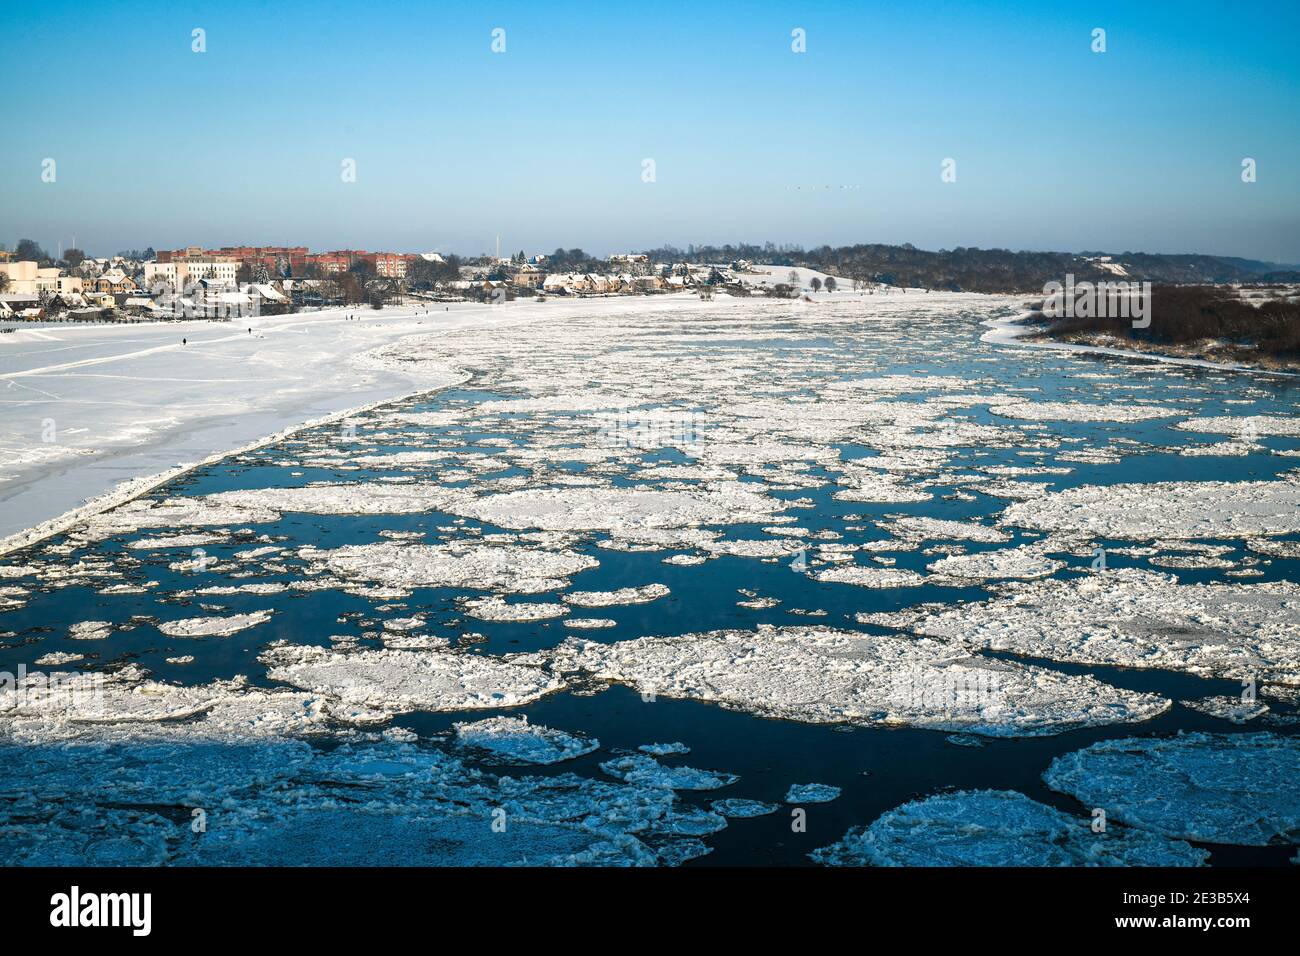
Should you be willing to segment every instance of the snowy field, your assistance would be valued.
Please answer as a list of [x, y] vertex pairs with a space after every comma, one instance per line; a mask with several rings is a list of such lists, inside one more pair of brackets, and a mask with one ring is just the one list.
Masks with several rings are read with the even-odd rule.
[[[1015, 314], [1011, 298], [905, 293], [787, 300], [612, 299], [330, 323], [304, 333], [268, 327], [241, 355], [228, 331], [207, 329], [231, 401], [276, 408], [277, 417], [193, 453], [247, 444], [0, 559], [0, 671], [27, 675], [0, 685], [0, 855], [13, 863], [739, 865], [1287, 865], [1300, 842], [1300, 391], [1277, 377], [987, 343], [984, 323]], [[200, 377], [173, 343], [121, 342], [88, 355], [27, 360], [44, 384], [121, 363], [178, 403]], [[348, 417], [250, 446], [273, 430], [348, 409]], [[274, 350], [265, 375], [240, 373], [260, 344]], [[185, 426], [151, 432], [164, 449]], [[105, 434], [128, 419], [97, 411]], [[102, 384], [95, 408], [114, 409]]]

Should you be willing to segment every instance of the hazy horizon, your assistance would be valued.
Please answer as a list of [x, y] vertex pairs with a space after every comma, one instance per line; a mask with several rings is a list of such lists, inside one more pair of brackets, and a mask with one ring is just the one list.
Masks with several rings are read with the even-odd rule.
[[[1067, 4], [957, 4], [922, 18], [906, 5], [821, 4], [816, 10], [762, 2], [734, 12], [714, 2], [622, 10], [570, 4], [438, 7], [382, 0], [359, 12], [343, 4], [167, 4], [131, 0], [97, 8], [9, 5], [0, 15], [0, 49], [13, 64], [39, 49], [53, 68], [15, 95], [6, 111], [8, 147], [0, 157], [5, 243], [32, 237], [52, 252], [75, 244], [94, 256], [126, 249], [250, 244], [464, 253], [534, 251], [576, 246], [597, 254], [670, 245], [911, 243], [921, 249], [983, 248], [1208, 254], [1300, 264], [1299, 64], [1292, 51], [1300, 10], [1272, 3], [1253, 15], [1225, 16], [1222, 3], [1101, 5], [1080, 13]], [[1091, 52], [1093, 28], [1106, 29], [1106, 52]], [[956, 159], [956, 182], [941, 181], [941, 162]], [[1257, 163], [1257, 182], [1241, 181], [1246, 157]], [[793, 30], [804, 30], [806, 53], [793, 52]], [[504, 52], [492, 52], [495, 29], [504, 29]], [[344, 161], [355, 161], [355, 182], [343, 182]], [[48, 159], [56, 161], [54, 182], [41, 178]], [[645, 160], [654, 160], [654, 182], [644, 181]], [[192, 52], [199, 28], [207, 51]]]

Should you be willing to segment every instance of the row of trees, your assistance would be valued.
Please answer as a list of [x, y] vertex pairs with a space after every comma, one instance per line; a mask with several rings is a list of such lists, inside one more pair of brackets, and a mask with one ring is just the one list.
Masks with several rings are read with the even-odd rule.
[[[689, 247], [686, 251], [669, 246], [648, 251], [655, 261], [730, 262], [742, 259], [773, 266], [803, 266], [865, 282], [950, 291], [1013, 293], [1041, 290], [1048, 281], [1060, 281], [1069, 273], [1079, 280], [1100, 281], [1116, 278], [1096, 261], [1103, 253], [1080, 253], [1020, 251], [958, 247], [950, 250], [926, 251], [907, 243], [900, 245], [869, 244], [835, 247], [825, 245], [812, 249], [743, 244]], [[1169, 284], [1244, 282], [1300, 282], [1300, 272], [1279, 268], [1271, 263], [1236, 258], [1201, 255], [1173, 255], [1124, 252], [1116, 255], [1129, 269], [1129, 278]]]
[[1300, 300], [1282, 298], [1270, 299], [1255, 305], [1243, 300], [1234, 290], [1213, 286], [1180, 286], [1156, 285], [1151, 289], [1150, 327], [1134, 330], [1131, 319], [1124, 317], [1072, 317], [1058, 319], [1049, 326], [1049, 333], [1058, 337], [1095, 333], [1105, 333], [1121, 338], [1171, 344], [1188, 344], [1210, 339], [1252, 346], [1264, 355], [1300, 359]]

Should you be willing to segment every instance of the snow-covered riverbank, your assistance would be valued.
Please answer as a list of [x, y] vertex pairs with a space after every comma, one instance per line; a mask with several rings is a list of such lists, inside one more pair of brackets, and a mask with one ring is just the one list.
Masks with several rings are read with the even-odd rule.
[[1237, 363], [1215, 362], [1201, 359], [1099, 345], [1043, 339], [1031, 340], [1027, 337], [1041, 330], [1024, 323], [1029, 313], [1021, 313], [1015, 316], [991, 319], [983, 323], [990, 331], [981, 336], [983, 342], [998, 345], [1009, 345], [1124, 358], [1128, 358], [1186, 366], [1290, 377], [1299, 377], [1295, 373], [1255, 367]]

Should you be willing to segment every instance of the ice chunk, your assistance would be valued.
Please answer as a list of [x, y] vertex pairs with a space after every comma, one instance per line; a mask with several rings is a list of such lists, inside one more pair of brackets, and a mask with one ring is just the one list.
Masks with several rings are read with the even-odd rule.
[[600, 745], [598, 740], [557, 730], [540, 725], [530, 724], [526, 716], [517, 718], [503, 717], [489, 718], [469, 723], [458, 723], [454, 725], [459, 745], [482, 749], [508, 762], [547, 765], [578, 757], [598, 749]]
[[1236, 724], [1243, 724], [1268, 712], [1270, 708], [1267, 704], [1256, 700], [1245, 700], [1239, 697], [1225, 695], [1182, 701], [1183, 705], [1195, 711], [1230, 721]]
[[1030, 402], [1020, 401], [992, 405], [990, 410], [993, 414], [1018, 419], [1034, 421], [1105, 422], [1136, 422], [1168, 417], [1181, 414], [1181, 410], [1174, 408], [1114, 403], [1105, 405], [1064, 402]]
[[837, 866], [1197, 866], [1203, 864], [1209, 854], [1182, 841], [1172, 841], [1152, 834], [1113, 825], [1098, 834], [1092, 831], [1089, 820], [1076, 818], [1013, 791], [984, 790], [940, 794], [905, 804], [884, 814], [868, 827], [851, 829], [841, 841], [809, 854], [818, 863]]
[[265, 651], [260, 659], [267, 665], [269, 677], [339, 701], [385, 714], [417, 710], [446, 711], [515, 706], [533, 701], [564, 686], [562, 682], [539, 669], [502, 657], [462, 653], [448, 649], [339, 651], [320, 647], [280, 644]]
[[1065, 567], [1065, 562], [1047, 557], [1042, 553], [1041, 547], [1025, 546], [1019, 548], [980, 552], [945, 557], [928, 565], [927, 570], [936, 575], [970, 579], [1012, 578], [1019, 579], [1034, 579], [1048, 576]]
[[1254, 584], [1179, 584], [1173, 576], [1126, 567], [1070, 579], [1056, 579], [1008, 585], [1001, 596], [986, 601], [937, 608], [909, 625], [918, 634], [954, 640], [971, 648], [1002, 651], [1049, 660], [1175, 670], [1216, 677], [1273, 679], [1280, 683], [1300, 682], [1300, 644], [1294, 637], [1300, 630], [1300, 585], [1283, 581]]
[[815, 581], [851, 584], [868, 588], [883, 589], [922, 586], [926, 579], [915, 571], [858, 565], [848, 565], [820, 571], [814, 575]]
[[521, 602], [509, 603], [497, 596], [483, 598], [467, 599], [462, 602], [466, 614], [479, 620], [505, 622], [524, 622], [551, 619], [566, 616], [569, 612], [569, 608], [563, 604], [552, 602]]
[[903, 725], [992, 736], [1033, 736], [1057, 733], [1068, 728], [1146, 720], [1166, 710], [1171, 702], [1158, 696], [1117, 689], [1086, 675], [1068, 675], [1042, 668], [973, 656], [944, 642], [869, 635], [826, 628], [761, 626], [756, 630], [727, 630], [670, 637], [649, 637], [604, 645], [571, 637], [552, 652], [556, 669], [584, 671], [602, 679], [627, 682], [645, 693], [718, 702], [726, 707], [764, 715], [809, 722]]
[[590, 608], [647, 603], [668, 595], [671, 589], [658, 582], [638, 587], [623, 588], [612, 591], [577, 591], [562, 595], [561, 599], [567, 604], [579, 607]]
[[1138, 540], [1157, 538], [1238, 538], [1248, 536], [1300, 533], [1300, 478], [1269, 481], [1244, 481], [1168, 482], [1075, 487], [1009, 506], [1001, 517], [1002, 524], [1051, 532], [1077, 532], [1096, 537]]
[[670, 743], [660, 743], [644, 744], [639, 746], [638, 750], [654, 756], [660, 756], [674, 754], [684, 754], [690, 752], [690, 747], [683, 743], [679, 742], [672, 742]]
[[703, 770], [687, 767], [669, 767], [661, 764], [650, 756], [640, 755], [629, 755], [605, 762], [600, 765], [601, 769], [610, 775], [629, 783], [642, 784], [679, 790], [711, 790], [730, 785], [740, 778], [732, 774]]
[[1252, 415], [1254, 416], [1224, 416], [1193, 418], [1178, 423], [1175, 427], [1181, 430], [1203, 433], [1253, 437], [1258, 436], [1273, 436], [1300, 437], [1300, 417], [1290, 416]]
[[352, 545], [329, 551], [309, 553], [329, 570], [345, 578], [376, 582], [386, 586], [472, 588], [520, 593], [534, 593], [565, 588], [571, 575], [599, 565], [597, 559], [570, 551], [546, 551], [529, 548], [492, 545], [422, 545], [378, 543], [366, 545]]
[[239, 614], [226, 617], [205, 617], [185, 619], [160, 623], [157, 628], [168, 636], [188, 638], [211, 637], [226, 637], [268, 621], [272, 615], [270, 611], [258, 611], [246, 614]]
[[1228, 735], [1191, 733], [1168, 738], [1106, 740], [1055, 759], [1042, 777], [1052, 789], [1070, 794], [1087, 806], [1104, 808], [1111, 819], [1168, 836], [1200, 842], [1248, 845], [1263, 845], [1279, 840], [1298, 842], [1300, 833], [1300, 738], [1265, 733]]
[[727, 818], [737, 818], [741, 819], [752, 818], [773, 813], [778, 809], [779, 805], [756, 800], [737, 798], [714, 801], [710, 804], [712, 811]]
[[809, 784], [792, 784], [784, 797], [786, 804], [819, 803], [824, 803], [833, 801], [841, 795], [841, 788], [832, 785], [811, 783]]
[[488, 496], [464, 502], [449, 509], [453, 513], [513, 530], [532, 528], [562, 531], [602, 530], [607, 531], [642, 528], [675, 528], [701, 525], [766, 521], [785, 507], [785, 503], [753, 490], [754, 486], [732, 483], [719, 490], [703, 491], [669, 491], [601, 487], [533, 489]]

